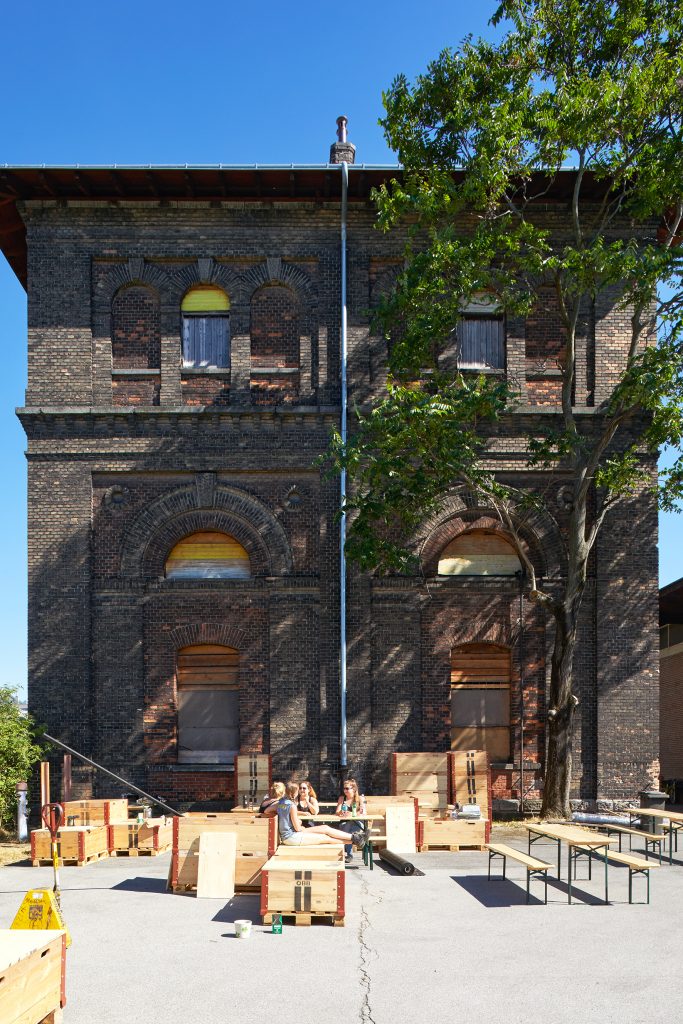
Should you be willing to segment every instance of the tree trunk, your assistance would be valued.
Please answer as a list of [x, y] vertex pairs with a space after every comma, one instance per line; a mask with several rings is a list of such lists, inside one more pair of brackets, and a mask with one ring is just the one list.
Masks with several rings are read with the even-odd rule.
[[548, 712], [548, 743], [541, 817], [571, 818], [571, 810], [569, 801], [572, 772], [572, 750], [574, 713], [578, 702], [572, 691], [572, 676], [576, 639], [577, 620], [583, 586], [579, 586], [568, 600], [564, 601], [554, 612], [556, 630], [551, 667], [551, 677]]

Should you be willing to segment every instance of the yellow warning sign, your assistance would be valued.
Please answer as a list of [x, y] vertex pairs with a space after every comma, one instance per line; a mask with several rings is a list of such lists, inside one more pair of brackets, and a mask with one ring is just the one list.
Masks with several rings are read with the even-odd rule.
[[51, 930], [66, 930], [67, 947], [71, 944], [71, 938], [67, 927], [63, 919], [54, 891], [33, 889], [27, 892], [11, 926], [11, 929], [24, 930], [30, 929]]

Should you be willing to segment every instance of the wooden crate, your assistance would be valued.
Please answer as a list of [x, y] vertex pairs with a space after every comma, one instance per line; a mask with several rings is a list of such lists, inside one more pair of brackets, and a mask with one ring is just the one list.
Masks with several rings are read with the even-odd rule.
[[436, 809], [447, 807], [450, 796], [449, 753], [423, 752], [392, 753], [390, 761], [392, 793], [398, 795], [403, 794], [416, 797], [421, 805]]
[[[60, 865], [82, 865], [108, 856], [108, 844], [107, 827], [103, 826], [82, 826], [62, 827], [58, 833], [57, 846]], [[31, 831], [31, 859], [34, 866], [52, 863], [51, 843], [50, 834], [46, 828]]]
[[420, 839], [422, 850], [445, 849], [457, 851], [462, 848], [469, 848], [482, 849], [487, 841], [487, 821], [483, 819], [469, 821], [464, 819], [444, 820], [426, 818], [420, 821]]
[[473, 751], [452, 751], [450, 755], [451, 771], [451, 790], [453, 801], [462, 804], [470, 803], [480, 805], [483, 817], [490, 820], [492, 804], [491, 799], [491, 779], [490, 762], [487, 752], [482, 750]]
[[67, 801], [62, 804], [64, 811], [64, 825], [67, 825], [69, 819], [74, 818], [73, 825], [107, 825], [120, 822], [126, 822], [128, 818], [128, 799], [92, 799], [79, 801]]
[[270, 754], [239, 754], [235, 758], [235, 798], [236, 804], [242, 804], [244, 797], [254, 800], [258, 806], [266, 793], [268, 793], [272, 780], [272, 760]]
[[1, 929], [0, 934], [0, 1021], [5, 1024], [55, 1024], [62, 1019], [61, 1009], [66, 1004], [65, 989], [66, 935], [65, 931], [45, 930], [19, 930]]
[[275, 852], [277, 844], [277, 821], [275, 817], [269, 818], [227, 814], [192, 814], [173, 819], [173, 845], [171, 866], [169, 876], [169, 887], [176, 893], [196, 891], [198, 872], [199, 839], [203, 832], [235, 832], [237, 839], [235, 886], [239, 892], [259, 890], [261, 879], [261, 868]]
[[172, 846], [172, 822], [162, 818], [149, 818], [140, 823], [131, 821], [124, 823], [118, 823], [108, 826], [108, 848], [111, 856], [136, 856], [141, 855], [154, 856], [166, 851]]
[[304, 860], [290, 860], [274, 857], [265, 864], [262, 871], [261, 892], [261, 914], [264, 924], [271, 923], [273, 913], [293, 918], [297, 925], [307, 925], [318, 919], [341, 925], [345, 922], [345, 874], [343, 866], [337, 861], [308, 863]]
[[[189, 893], [196, 892], [198, 875], [199, 852], [173, 851], [169, 875], [169, 888], [175, 893]], [[251, 853], [237, 853], [235, 861], [235, 889], [239, 892], [256, 892], [260, 890], [261, 880], [261, 870], [270, 858], [267, 851], [259, 854]]]
[[341, 843], [336, 846], [330, 844], [306, 846], [288, 846], [281, 844], [276, 848], [274, 856], [280, 859], [330, 862], [337, 861], [344, 863], [344, 847]]

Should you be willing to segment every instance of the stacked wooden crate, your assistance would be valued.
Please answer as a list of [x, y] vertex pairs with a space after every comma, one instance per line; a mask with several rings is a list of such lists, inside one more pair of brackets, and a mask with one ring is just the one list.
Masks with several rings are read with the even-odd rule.
[[321, 860], [309, 858], [309, 850], [298, 846], [299, 860], [280, 855], [272, 857], [263, 867], [261, 885], [261, 914], [264, 925], [272, 923], [273, 915], [281, 915], [287, 922], [300, 925], [322, 922], [343, 927], [345, 915], [345, 874], [344, 863], [338, 859]]
[[481, 818], [469, 819], [462, 815], [455, 819], [425, 817], [420, 823], [420, 846], [422, 850], [446, 849], [455, 851], [464, 848], [483, 849], [490, 837], [491, 817], [490, 764], [486, 751], [454, 751], [449, 753], [449, 791], [452, 804], [480, 806]]
[[243, 805], [245, 798], [247, 803], [259, 805], [264, 796], [268, 793], [272, 780], [272, 763], [270, 754], [240, 754], [235, 757], [235, 805]]
[[[66, 826], [59, 829], [57, 837], [57, 849], [60, 865], [73, 865], [81, 867], [88, 863], [108, 856], [108, 846], [107, 827], [103, 825], [86, 826], [79, 825], [75, 826]], [[51, 840], [50, 832], [45, 828], [31, 831], [31, 860], [34, 866], [52, 863]]]
[[65, 989], [66, 935], [65, 931], [47, 930], [4, 930], [0, 931], [0, 1021], [4, 1024], [55, 1024], [62, 1019], [62, 1008], [66, 1002]]
[[428, 752], [408, 752], [391, 754], [391, 767], [392, 795], [412, 796], [418, 800], [420, 813], [445, 810], [449, 801], [449, 754]]
[[172, 844], [172, 822], [164, 817], [143, 819], [143, 822], [132, 821], [115, 823], [108, 826], [108, 848], [111, 856], [155, 856], [168, 850]]
[[196, 892], [197, 885], [200, 837], [204, 833], [236, 833], [235, 887], [237, 891], [258, 891], [261, 881], [261, 868], [275, 852], [277, 840], [277, 822], [275, 818], [226, 814], [191, 814], [173, 819], [173, 842], [169, 886], [173, 892]]
[[124, 798], [118, 799], [95, 799], [76, 801], [67, 801], [62, 804], [64, 813], [64, 824], [91, 826], [95, 825], [99, 826], [122, 822], [126, 822], [128, 818], [128, 800]]

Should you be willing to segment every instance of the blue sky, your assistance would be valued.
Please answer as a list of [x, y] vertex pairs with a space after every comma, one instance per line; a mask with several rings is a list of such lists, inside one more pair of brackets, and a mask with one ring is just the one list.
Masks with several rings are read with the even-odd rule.
[[[122, 0], [105, 10], [88, 1], [57, 5], [40, 0], [25, 8], [11, 4], [3, 13], [3, 58], [0, 69], [3, 112], [0, 127], [0, 164], [251, 163], [325, 163], [339, 113], [349, 117], [349, 137], [357, 146], [357, 162], [394, 163], [376, 120], [382, 115], [381, 94], [399, 71], [414, 78], [444, 46], [454, 46], [467, 33], [491, 35], [486, 23], [496, 4], [487, 0], [439, 0], [378, 2], [359, 9], [305, 2], [296, 5], [262, 4], [258, 10], [245, 4], [207, 0], [196, 9], [172, 0]], [[0, 648], [3, 653], [0, 681], [26, 686], [26, 576], [24, 436], [13, 409], [23, 404], [26, 375], [26, 307], [24, 291], [0, 255], [0, 304], [4, 358], [0, 380], [0, 467], [6, 490], [1, 513], [5, 555], [5, 580], [0, 592]], [[662, 584], [683, 575], [683, 555], [676, 541], [680, 527], [678, 517], [664, 517], [661, 531]]]

